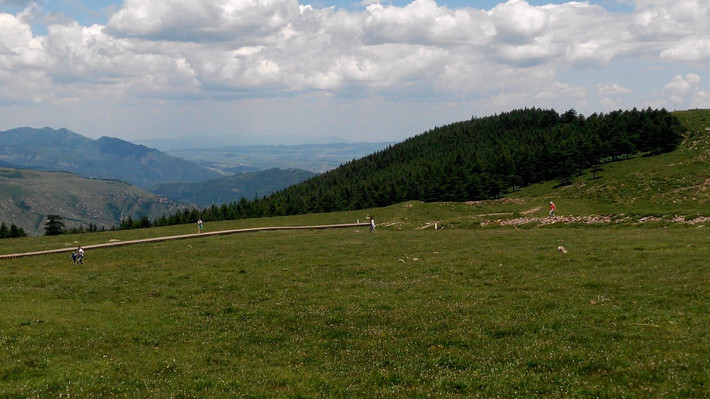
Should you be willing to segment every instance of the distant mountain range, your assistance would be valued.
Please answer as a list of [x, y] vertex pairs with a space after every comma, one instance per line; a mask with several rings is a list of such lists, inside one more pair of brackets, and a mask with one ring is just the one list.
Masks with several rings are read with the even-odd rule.
[[67, 228], [78, 227], [86, 228], [91, 223], [99, 228], [103, 227], [107, 229], [120, 223], [122, 219], [130, 215], [134, 220], [145, 216], [151, 219], [171, 214], [185, 208], [174, 201], [150, 193], [121, 181], [82, 178], [71, 173], [42, 171], [23, 169], [15, 169], [0, 167], [0, 220], [7, 224], [12, 223], [22, 228], [30, 235], [43, 235], [46, 215], [56, 214], [61, 216]]
[[243, 197], [250, 200], [256, 197], [265, 196], [289, 186], [300, 183], [317, 174], [299, 169], [270, 169], [265, 171], [246, 173], [241, 173], [230, 176], [194, 183], [164, 183], [151, 188], [150, 192], [187, 204], [194, 204], [204, 209], [214, 204], [219, 205], [239, 200]]
[[316, 173], [291, 166], [298, 165], [317, 170], [328, 170], [355, 158], [385, 147], [386, 143], [337, 144], [288, 146], [247, 146], [175, 151], [180, 155], [193, 157], [189, 160], [116, 138], [104, 137], [94, 140], [65, 129], [23, 127], [0, 132], [0, 221], [19, 225], [29, 234], [41, 234], [46, 214], [59, 214], [67, 223], [67, 227], [85, 227], [90, 223], [108, 228], [121, 223], [122, 219], [130, 215], [134, 220], [146, 216], [152, 219], [188, 206], [205, 207], [268, 195], [313, 177]]
[[167, 182], [194, 182], [217, 178], [224, 175], [199, 164], [141, 145], [137, 145], [117, 138], [104, 137], [94, 140], [65, 129], [56, 130], [49, 128], [38, 129], [25, 127], [0, 132], [0, 161], [2, 166], [17, 167], [49, 171], [62, 171], [69, 172], [88, 178], [117, 179], [144, 188]]

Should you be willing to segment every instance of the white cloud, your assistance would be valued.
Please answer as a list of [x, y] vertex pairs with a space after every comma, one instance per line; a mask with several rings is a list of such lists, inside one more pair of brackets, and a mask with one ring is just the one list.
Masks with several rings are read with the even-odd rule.
[[[533, 6], [523, 0], [511, 0], [488, 11], [465, 8], [455, 10], [440, 6], [433, 0], [415, 0], [403, 7], [370, 4], [362, 11], [348, 11], [331, 8], [318, 9], [289, 0], [126, 0], [105, 26], [53, 25], [44, 41], [44, 62], [56, 63], [56, 67], [45, 72], [59, 84], [78, 81], [123, 87], [129, 96], [131, 88], [143, 93], [149, 90], [168, 95], [190, 91], [199, 96], [201, 90], [253, 91], [263, 87], [269, 94], [278, 89], [288, 93], [313, 90], [351, 90], [357, 86], [362, 93], [421, 85], [422, 91], [443, 93], [451, 88], [462, 87], [473, 89], [468, 82], [475, 82], [467, 73], [484, 73], [509, 65], [515, 68], [537, 66], [558, 69], [566, 64], [577, 66], [602, 66], [619, 57], [646, 50], [626, 27], [630, 17], [623, 14], [615, 15], [598, 6], [575, 2], [555, 5]], [[1, 37], [20, 42], [29, 51], [29, 41], [34, 40], [28, 27], [12, 16], [4, 14], [22, 32], [9, 32]], [[662, 57], [677, 59], [682, 57], [670, 46], [662, 50]], [[641, 14], [654, 10], [651, 4], [642, 4]], [[681, 22], [689, 13], [676, 12]], [[696, 55], [701, 43], [708, 43], [696, 38]], [[686, 0], [691, 11], [695, 3]]]
[[116, 36], [136, 37], [151, 40], [188, 41], [201, 42], [219, 40], [241, 40], [245, 43], [258, 42], [275, 33], [287, 25], [289, 20], [299, 13], [298, 0], [159, 0], [153, 1], [125, 0], [122, 9], [111, 17], [106, 27], [109, 33]]
[[[125, 0], [105, 25], [83, 26], [77, 22], [48, 24], [45, 35], [32, 32], [42, 7], [31, 6], [18, 15], [0, 12], [0, 104], [42, 102], [62, 107], [89, 102], [129, 103], [133, 101], [161, 101], [184, 106], [184, 100], [222, 103], [263, 98], [283, 98], [285, 102], [302, 98], [377, 99], [400, 104], [428, 103], [435, 108], [444, 103], [474, 106], [496, 112], [518, 106], [553, 106], [565, 109], [583, 106], [636, 106], [645, 102], [669, 102], [676, 105], [707, 104], [707, 91], [700, 86], [700, 78], [710, 76], [710, 70], [703, 62], [710, 58], [710, 5], [706, 0], [635, 0], [634, 12], [613, 12], [588, 1], [536, 6], [522, 0], [509, 0], [486, 11], [469, 7], [451, 8], [438, 5], [435, 0], [414, 0], [402, 7], [366, 0], [357, 9], [322, 8], [292, 0]], [[644, 67], [653, 65], [655, 78], [645, 78]], [[615, 76], [620, 70], [637, 69], [624, 75], [627, 80]], [[629, 82], [629, 76], [645, 83]], [[695, 73], [686, 74], [689, 65]]]
[[544, 33], [549, 24], [550, 17], [548, 12], [542, 8], [530, 6], [525, 0], [511, 0], [506, 3], [498, 5], [492, 9], [489, 13], [494, 23], [497, 36], [505, 42], [520, 43], [526, 43], [532, 38]]
[[636, 13], [633, 26], [634, 30], [643, 37], [665, 40], [701, 33], [706, 36], [710, 30], [707, 23], [710, 11], [706, 0], [636, 0]]
[[9, 14], [4, 14], [0, 13], [0, 65], [6, 68], [41, 67], [46, 60], [42, 47], [42, 43], [41, 39], [33, 37], [31, 29], [22, 19]]
[[454, 10], [438, 6], [434, 0], [416, 0], [404, 7], [384, 6], [378, 3], [368, 6], [365, 12], [361, 14], [360, 28], [363, 34], [364, 44], [399, 43], [417, 43], [425, 45], [479, 44], [484, 43], [489, 37], [495, 34], [493, 23], [483, 11], [470, 9]]
[[28, 102], [34, 103], [43, 101], [48, 95], [52, 97], [52, 82], [47, 77], [43, 69], [53, 67], [53, 61], [44, 50], [42, 39], [33, 36], [30, 26], [19, 17], [4, 13], [0, 13], [0, 103]]
[[610, 85], [606, 84], [598, 84], [597, 89], [600, 94], [609, 95], [613, 95], [626, 94], [631, 93], [631, 90], [616, 83]]
[[702, 61], [710, 59], [710, 40], [706, 37], [701, 39], [693, 38], [684, 39], [662, 51], [660, 54], [661, 59], [669, 61], [689, 62], [696, 61]]
[[706, 95], [705, 91], [700, 90], [700, 83], [701, 79], [699, 75], [692, 73], [685, 76], [677, 75], [669, 83], [664, 86], [663, 90], [673, 104], [678, 105], [703, 103], [703, 99]]

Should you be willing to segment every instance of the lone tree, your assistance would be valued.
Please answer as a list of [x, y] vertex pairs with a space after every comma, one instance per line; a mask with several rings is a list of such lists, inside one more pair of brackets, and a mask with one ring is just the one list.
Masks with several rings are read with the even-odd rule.
[[597, 173], [604, 171], [604, 169], [598, 164], [594, 164], [593, 166], [592, 164], [590, 171], [593, 174], [592, 179], [597, 179]]
[[44, 227], [45, 232], [45, 236], [60, 235], [65, 232], [65, 227], [64, 223], [62, 219], [59, 215], [48, 215], [47, 220]]

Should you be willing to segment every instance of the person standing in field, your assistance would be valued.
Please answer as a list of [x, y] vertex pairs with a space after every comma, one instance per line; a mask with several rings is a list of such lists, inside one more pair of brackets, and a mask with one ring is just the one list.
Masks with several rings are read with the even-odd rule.
[[370, 232], [372, 233], [376, 232], [376, 228], [374, 218], [372, 217], [370, 217]]
[[549, 205], [550, 207], [549, 215], [552, 217], [554, 217], [554, 213], [556, 209], [556, 207], [553, 201], [550, 201]]
[[202, 231], [204, 227], [203, 226], [203, 221], [200, 219], [199, 218], [197, 222], [198, 226], [198, 235]]

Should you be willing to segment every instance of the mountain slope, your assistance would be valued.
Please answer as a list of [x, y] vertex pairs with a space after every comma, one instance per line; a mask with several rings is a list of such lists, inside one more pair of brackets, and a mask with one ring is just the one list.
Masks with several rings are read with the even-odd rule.
[[255, 197], [267, 195], [284, 188], [301, 182], [317, 174], [308, 171], [295, 169], [282, 170], [278, 169], [270, 169], [265, 171], [250, 173], [242, 173], [196, 183], [164, 183], [149, 189], [154, 193], [187, 204], [195, 204], [199, 207], [207, 207], [213, 204], [218, 205], [239, 200], [243, 198], [251, 199]]
[[70, 173], [16, 169], [0, 167], [0, 221], [16, 224], [24, 229], [30, 235], [42, 234], [46, 215], [55, 214], [62, 216], [67, 228], [76, 227], [86, 227], [91, 223], [99, 227], [103, 226], [109, 228], [120, 223], [122, 218], [130, 215], [134, 218], [145, 216], [151, 219], [167, 214], [175, 213], [181, 209], [178, 204], [165, 198], [148, 193], [138, 188], [116, 180], [102, 180], [82, 178]]
[[[597, 226], [608, 224], [620, 225], [707, 226], [710, 221], [710, 116], [710, 110], [673, 111], [686, 129], [683, 141], [674, 151], [654, 156], [638, 156], [604, 165], [601, 171], [587, 172], [573, 178], [570, 184], [560, 185], [555, 181], [548, 181], [525, 187], [500, 199], [453, 203], [449, 202], [425, 203], [413, 201], [377, 209], [375, 218], [397, 228], [433, 228], [436, 221], [439, 228], [479, 228], [489, 226], [529, 227], [555, 225], [572, 225]], [[548, 203], [552, 200], [557, 205], [556, 218], [548, 217]]]
[[638, 156], [631, 159], [607, 164], [597, 173], [590, 172], [574, 178], [570, 185], [559, 186], [552, 181], [530, 186], [508, 196], [531, 202], [540, 201], [543, 205], [547, 199], [554, 199], [562, 214], [600, 214], [649, 215], [671, 217], [678, 215], [694, 216], [699, 215], [710, 216], [710, 110], [673, 111], [674, 116], [679, 118], [686, 130], [683, 141], [675, 151], [650, 157]]
[[0, 132], [0, 162], [27, 168], [50, 171], [62, 171], [74, 173], [80, 176], [90, 178], [118, 179], [144, 188], [160, 183], [176, 181], [196, 182], [219, 177], [221, 174], [192, 162], [160, 152], [160, 151], [115, 138], [103, 137], [93, 140], [65, 129], [56, 130], [49, 128], [37, 129], [24, 127]]
[[380, 207], [410, 200], [431, 201], [467, 201], [497, 198], [528, 185], [553, 180], [562, 185], [568, 184], [575, 175], [593, 166], [631, 157], [637, 154], [653, 155], [673, 150], [681, 141], [683, 128], [678, 119], [665, 110], [621, 111], [584, 117], [571, 110], [561, 115], [554, 111], [533, 108], [455, 123], [434, 129], [403, 142], [273, 194], [244, 210], [238, 209], [236, 214], [249, 214], [250, 209], [283, 212], [287, 214], [322, 212]]

